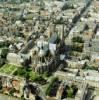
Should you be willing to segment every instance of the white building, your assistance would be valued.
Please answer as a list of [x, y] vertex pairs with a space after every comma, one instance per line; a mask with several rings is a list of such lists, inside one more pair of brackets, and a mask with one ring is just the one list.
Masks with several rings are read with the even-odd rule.
[[7, 56], [7, 61], [12, 64], [19, 65], [20, 65], [20, 64], [22, 60], [21, 56], [17, 54], [13, 53], [9, 53]]

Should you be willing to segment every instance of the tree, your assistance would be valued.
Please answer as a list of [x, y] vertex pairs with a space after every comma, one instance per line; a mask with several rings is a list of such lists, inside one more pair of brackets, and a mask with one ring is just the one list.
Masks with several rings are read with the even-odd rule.
[[28, 72], [26, 72], [25, 77], [27, 81], [30, 79], [30, 76]]
[[14, 75], [18, 75], [24, 77], [22, 76], [26, 77], [26, 70], [23, 68], [18, 68], [18, 70], [14, 72]]
[[1, 52], [1, 58], [6, 58], [7, 54], [8, 54], [9, 50], [8, 48], [3, 48]]
[[4, 65], [5, 63], [5, 59], [2, 59], [1, 57], [0, 62], [0, 67]]
[[84, 29], [86, 30], [90, 29], [89, 28], [88, 24], [86, 24]]
[[52, 79], [48, 87], [47, 86], [46, 95], [50, 95], [50, 91], [51, 92], [53, 87], [56, 81], [57, 83], [58, 79], [57, 77], [56, 77]]
[[73, 37], [72, 40], [72, 42], [84, 43], [84, 39], [83, 41], [82, 37], [76, 36], [78, 37]]
[[10, 89], [9, 93], [12, 97], [15, 91], [16, 93], [16, 90], [17, 89], [13, 88], [11, 89]]
[[73, 97], [73, 90], [70, 86], [69, 90], [67, 90], [67, 97]]
[[49, 77], [53, 74], [51, 72], [47, 72], [47, 71], [42, 75], [45, 77]]
[[40, 75], [37, 77], [35, 77], [34, 81], [41, 84], [45, 84], [46, 82], [46, 80], [44, 79], [45, 78]]
[[83, 50], [83, 45], [73, 44], [71, 47], [73, 51], [82, 52]]

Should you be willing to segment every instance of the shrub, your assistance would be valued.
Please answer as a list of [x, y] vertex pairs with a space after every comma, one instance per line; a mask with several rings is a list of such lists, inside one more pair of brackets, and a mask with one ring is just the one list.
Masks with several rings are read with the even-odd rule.
[[70, 87], [67, 91], [67, 97], [74, 97], [73, 94], [73, 89], [71, 88]]
[[84, 45], [80, 46], [76, 44], [73, 44], [71, 48], [72, 48], [73, 52], [74, 51], [82, 52], [83, 50], [83, 46]]
[[56, 77], [52, 79], [46, 91], [46, 95], [50, 95], [50, 91], [51, 92], [54, 85], [58, 80], [58, 78]]
[[13, 93], [17, 91], [16, 90], [15, 88], [12, 88], [9, 92], [10, 95], [13, 96]]
[[14, 75], [23, 76], [27, 75], [26, 74], [26, 70], [23, 68], [18, 68], [18, 70], [14, 72]]
[[76, 36], [78, 37], [73, 37], [72, 40], [72, 42], [84, 43], [84, 39], [83, 41], [82, 37]]
[[7, 54], [8, 54], [9, 50], [8, 48], [3, 48], [1, 52], [1, 58], [6, 58]]

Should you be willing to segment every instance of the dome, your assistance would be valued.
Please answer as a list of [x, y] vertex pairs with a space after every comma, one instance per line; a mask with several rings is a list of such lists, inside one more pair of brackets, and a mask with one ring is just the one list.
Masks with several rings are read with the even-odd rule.
[[95, 96], [93, 100], [99, 100], [99, 96]]
[[39, 52], [39, 56], [41, 57], [45, 56], [45, 51], [41, 49]]

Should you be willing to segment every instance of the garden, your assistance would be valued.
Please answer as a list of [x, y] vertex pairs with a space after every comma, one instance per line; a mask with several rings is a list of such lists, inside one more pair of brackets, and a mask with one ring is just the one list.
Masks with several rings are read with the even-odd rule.
[[19, 67], [13, 74], [13, 75], [25, 78], [33, 82], [35, 82], [41, 84], [45, 84], [46, 82], [46, 80], [44, 76], [42, 75], [40, 75], [33, 71], [32, 68], [25, 69], [24, 67]]
[[3, 65], [0, 69], [0, 73], [10, 74], [14, 72], [13, 71], [17, 69], [17, 66], [9, 64], [7, 64]]
[[66, 86], [63, 93], [62, 98], [62, 99], [67, 98], [74, 98], [78, 90], [77, 86], [76, 85], [72, 85], [70, 86], [66, 85]]
[[46, 95], [54, 97], [52, 96], [56, 96], [57, 91], [60, 84], [60, 82], [58, 78], [56, 77], [52, 79], [46, 90]]

